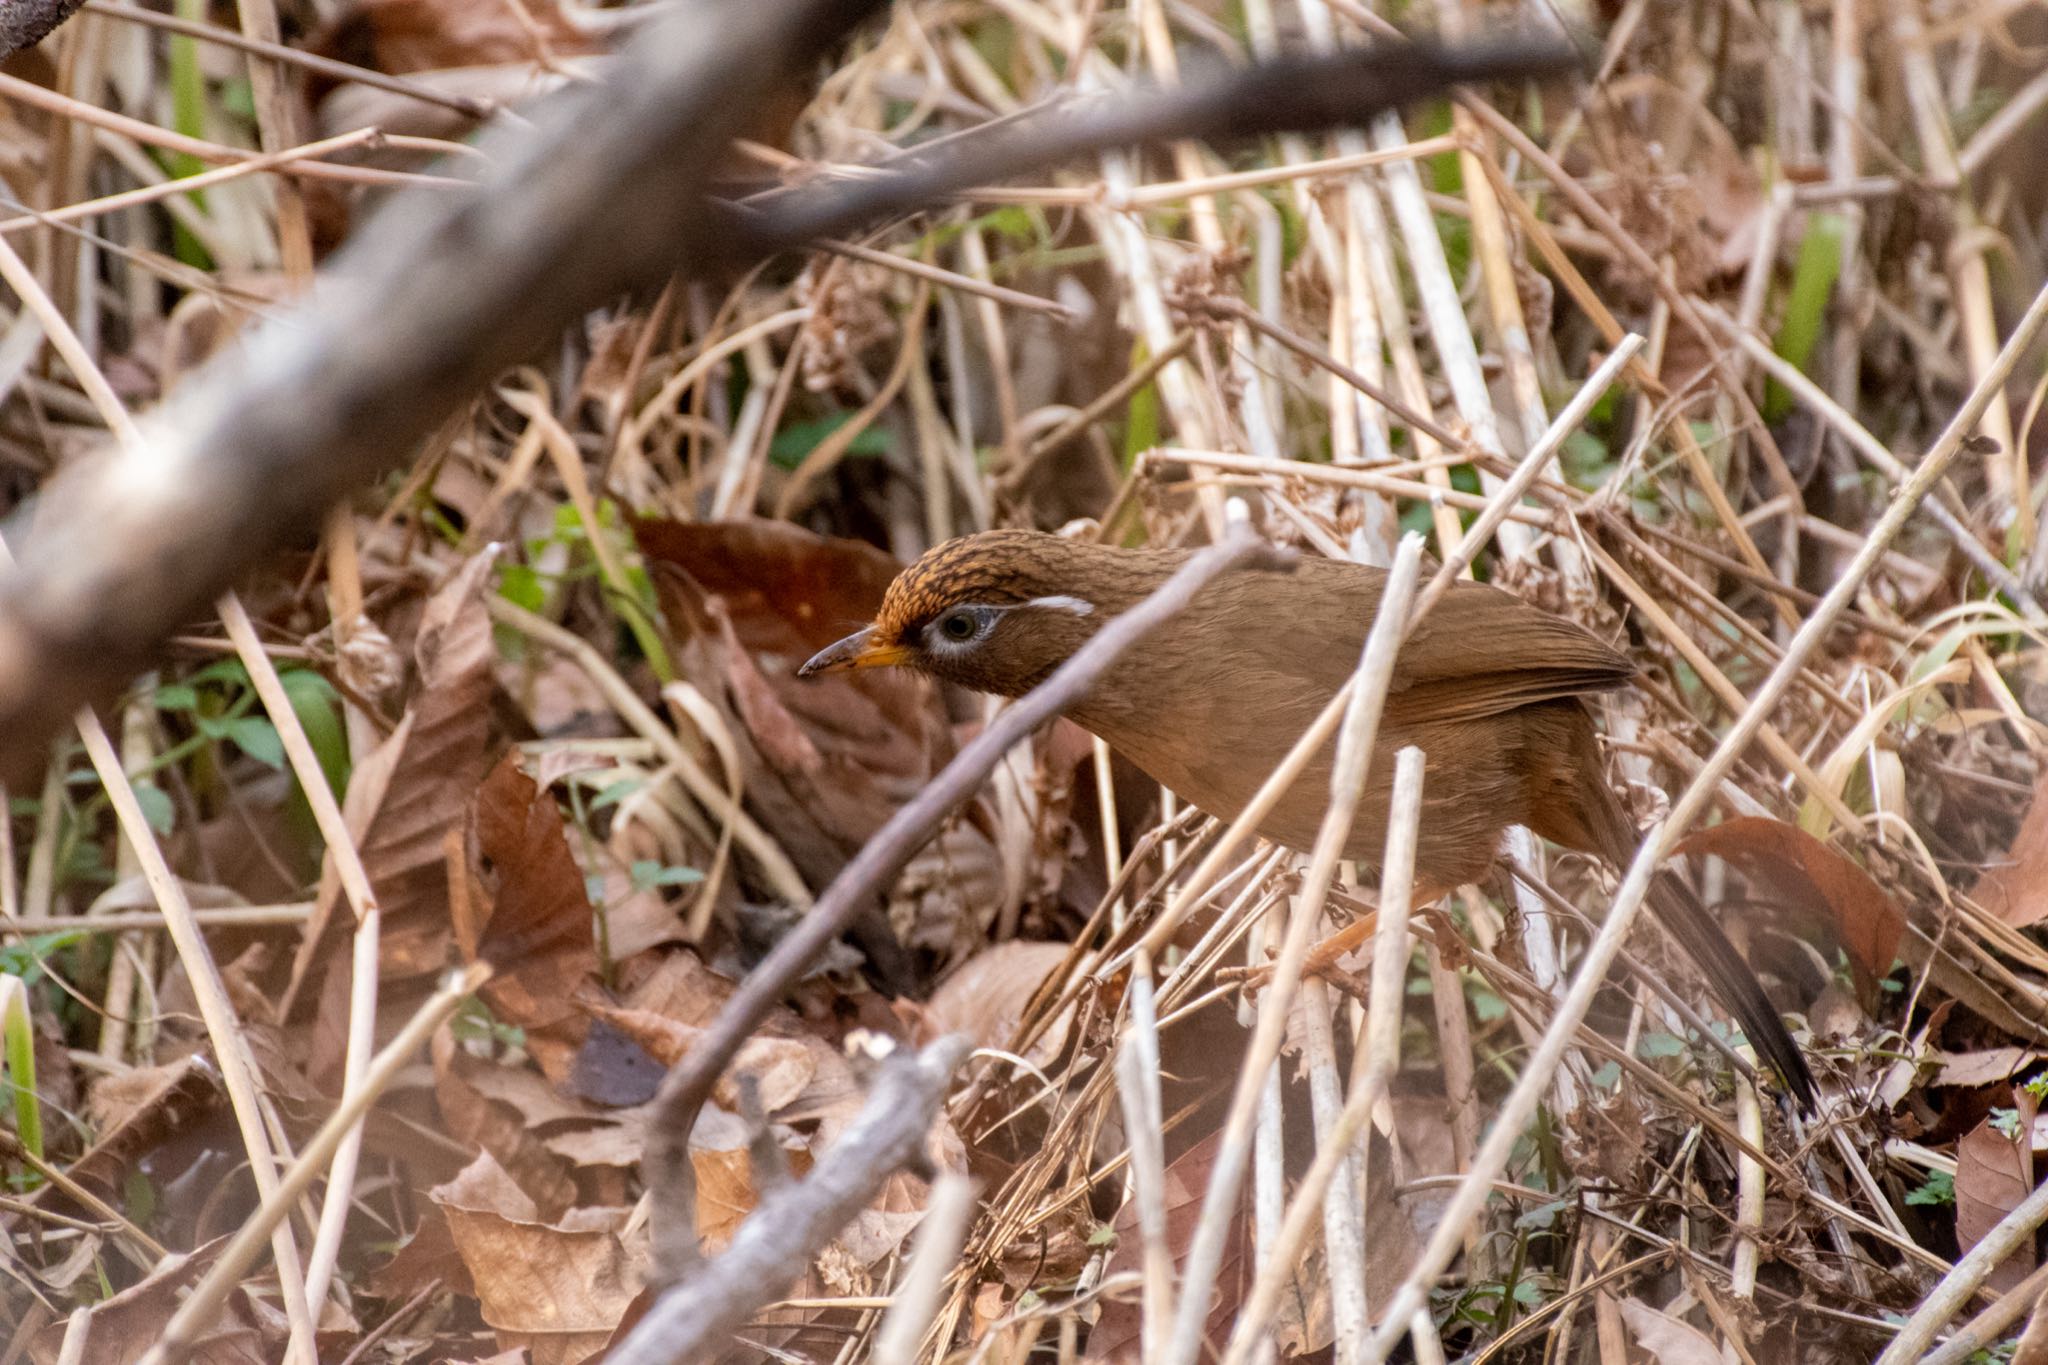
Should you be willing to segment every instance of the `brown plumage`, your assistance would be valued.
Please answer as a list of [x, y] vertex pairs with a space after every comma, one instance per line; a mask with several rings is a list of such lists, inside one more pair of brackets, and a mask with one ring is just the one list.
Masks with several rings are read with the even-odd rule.
[[[1441, 890], [1477, 880], [1492, 867], [1504, 829], [1517, 823], [1556, 843], [1625, 866], [1638, 838], [1605, 778], [1585, 696], [1625, 686], [1635, 671], [1626, 659], [1586, 631], [1489, 585], [1458, 583], [1411, 632], [1400, 653], [1346, 855], [1376, 869], [1383, 851], [1394, 752], [1413, 743], [1428, 755], [1424, 803], [1416, 860], [1418, 882]], [[1356, 666], [1384, 587], [1385, 571], [1345, 562], [1306, 558], [1293, 574], [1245, 573], [1214, 582], [1184, 614], [1128, 651], [1090, 696], [1067, 713], [1161, 783], [1217, 817], [1235, 817]], [[802, 670], [901, 664], [979, 691], [1017, 697], [1042, 681], [1103, 624], [1156, 589], [1187, 558], [1183, 552], [1117, 550], [1028, 531], [998, 531], [956, 539], [933, 549], [893, 581], [873, 625], [816, 655]], [[1752, 972], [1690, 889], [1667, 872], [1653, 886], [1652, 907], [1701, 968], [1756, 1047], [1806, 1102], [1813, 1086], [1802, 1056]], [[1326, 746], [1258, 829], [1264, 836], [1299, 850], [1311, 847], [1328, 803], [1333, 746]]]

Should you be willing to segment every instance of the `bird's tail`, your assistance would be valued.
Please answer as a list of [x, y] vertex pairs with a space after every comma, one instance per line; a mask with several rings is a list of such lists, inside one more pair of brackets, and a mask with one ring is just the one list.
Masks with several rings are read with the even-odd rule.
[[[1776, 1069], [1806, 1111], [1811, 1112], [1815, 1097], [1814, 1081], [1803, 1054], [1755, 974], [1690, 887], [1671, 870], [1657, 871], [1648, 892], [1651, 909], [1707, 977], [1712, 989], [1741, 1025], [1749, 1042], [1763, 1060]], [[1594, 850], [1618, 868], [1626, 868], [1635, 856], [1640, 840], [1615, 794], [1599, 777], [1588, 774], [1582, 804]]]

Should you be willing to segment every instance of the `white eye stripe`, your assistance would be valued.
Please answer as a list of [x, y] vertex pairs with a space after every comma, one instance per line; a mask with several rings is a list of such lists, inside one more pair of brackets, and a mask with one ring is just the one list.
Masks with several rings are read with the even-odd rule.
[[1031, 599], [1023, 604], [1025, 606], [1066, 612], [1078, 616], [1089, 616], [1094, 610], [1094, 604], [1084, 599], [1067, 595], [1052, 595]]

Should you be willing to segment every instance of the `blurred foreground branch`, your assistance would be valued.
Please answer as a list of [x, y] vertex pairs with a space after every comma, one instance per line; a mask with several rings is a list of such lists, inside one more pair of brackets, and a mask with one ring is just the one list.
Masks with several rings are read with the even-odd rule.
[[313, 528], [330, 505], [411, 456], [415, 445], [503, 369], [523, 361], [588, 311], [673, 275], [741, 266], [822, 236], [838, 236], [965, 188], [1104, 147], [1186, 136], [1224, 139], [1353, 123], [1456, 81], [1555, 73], [1575, 60], [1566, 48], [1516, 43], [1458, 53], [1407, 46], [1292, 60], [1126, 97], [1091, 96], [895, 158], [881, 175], [817, 181], [762, 196], [743, 209], [705, 197], [728, 146], [771, 94], [839, 43], [878, 0], [694, 0], [649, 23], [600, 84], [570, 88], [536, 105], [533, 131], [504, 130], [484, 142], [494, 167], [472, 194], [402, 193], [332, 260], [311, 300], [230, 348], [146, 420], [138, 447], [77, 464], [49, 485], [0, 590], [0, 779], [27, 773], [79, 703], [105, 697], [152, 660], [164, 637], [196, 617], [245, 570]]
[[37, 43], [70, 17], [82, 4], [84, 0], [5, 0], [0, 5], [0, 59]]
[[969, 1040], [958, 1035], [941, 1039], [919, 1053], [900, 1047], [881, 1060], [879, 1074], [858, 1117], [802, 1181], [782, 1186], [765, 1196], [723, 1253], [662, 1292], [628, 1336], [607, 1356], [613, 1365], [663, 1365], [712, 1358], [716, 1346], [799, 1278], [827, 1243], [873, 1200], [893, 1172], [926, 1164], [926, 1139], [956, 1068], [969, 1052]]

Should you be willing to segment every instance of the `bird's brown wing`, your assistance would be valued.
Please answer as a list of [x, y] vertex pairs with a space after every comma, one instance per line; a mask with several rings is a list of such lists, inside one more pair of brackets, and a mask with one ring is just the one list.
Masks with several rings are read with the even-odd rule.
[[1498, 589], [1478, 583], [1460, 583], [1412, 630], [1396, 663], [1389, 713], [1396, 718], [1413, 713], [1440, 721], [1484, 718], [1538, 702], [1613, 690], [1627, 683], [1636, 672], [1628, 660], [1579, 626]]

